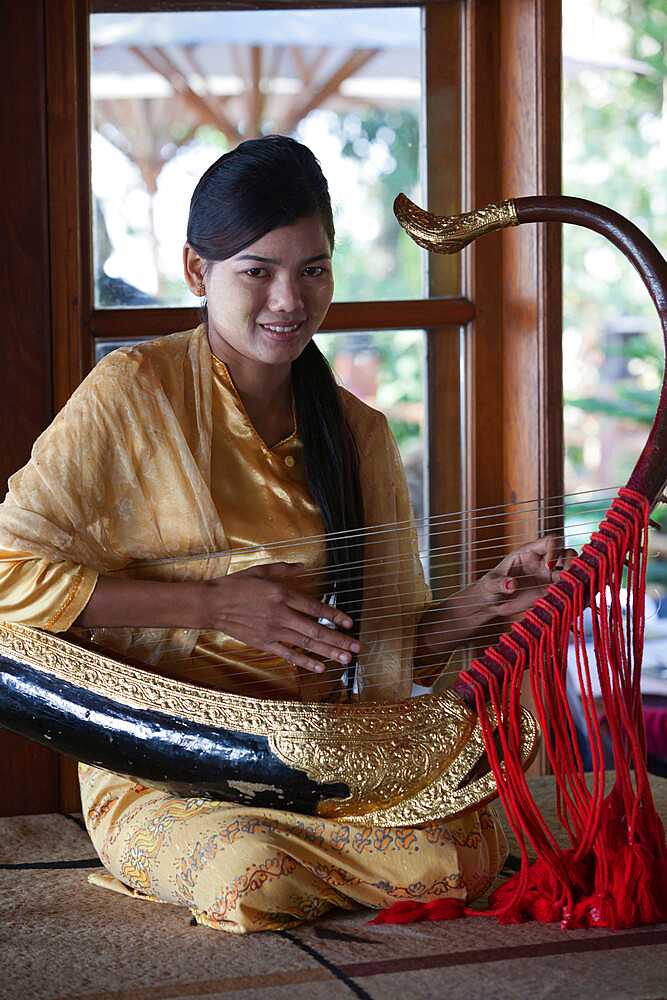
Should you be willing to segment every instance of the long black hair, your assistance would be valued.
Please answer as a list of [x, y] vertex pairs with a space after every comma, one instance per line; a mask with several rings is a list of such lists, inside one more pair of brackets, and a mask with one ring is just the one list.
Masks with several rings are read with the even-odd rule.
[[[288, 137], [273, 135], [244, 142], [218, 159], [202, 176], [192, 195], [186, 241], [206, 263], [229, 259], [269, 232], [305, 217], [318, 216], [333, 251], [335, 232], [327, 182], [314, 155], [307, 147]], [[320, 509], [327, 537], [329, 591], [336, 593], [336, 603], [354, 620], [353, 633], [358, 634], [361, 610], [364, 513], [357, 446], [342, 407], [340, 396], [331, 367], [312, 340], [292, 365], [292, 387], [298, 433], [303, 445], [306, 481], [311, 497]]]

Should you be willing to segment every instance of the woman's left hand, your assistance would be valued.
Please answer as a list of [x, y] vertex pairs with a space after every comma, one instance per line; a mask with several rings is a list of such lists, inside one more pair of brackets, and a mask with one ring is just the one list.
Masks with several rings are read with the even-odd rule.
[[563, 538], [551, 535], [530, 542], [516, 549], [501, 561], [497, 566], [478, 581], [477, 585], [480, 589], [480, 595], [487, 603], [487, 610], [494, 616], [508, 616], [521, 613], [546, 592], [547, 587], [558, 580], [562, 571], [570, 568], [572, 560], [576, 555], [575, 549], [563, 548]]
[[[546, 592], [548, 586], [558, 580], [561, 572], [569, 568], [576, 553], [573, 549], [563, 548], [563, 539], [556, 536], [547, 536], [521, 546], [508, 555], [491, 571], [467, 587], [436, 605], [431, 606], [421, 617], [418, 627], [414, 662], [418, 672], [419, 683], [432, 684], [442, 667], [443, 661], [455, 648], [472, 640], [493, 619], [520, 614]], [[489, 643], [488, 632], [481, 636]]]

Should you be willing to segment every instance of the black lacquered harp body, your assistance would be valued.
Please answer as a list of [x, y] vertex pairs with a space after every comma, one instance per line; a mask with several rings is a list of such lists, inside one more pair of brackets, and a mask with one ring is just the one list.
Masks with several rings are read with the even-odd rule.
[[[206, 796], [235, 802], [389, 825], [403, 825], [456, 815], [496, 796], [495, 776], [488, 771], [477, 778], [476, 765], [486, 751], [472, 687], [462, 678], [449, 691], [394, 703], [326, 704], [258, 700], [208, 689], [160, 675], [87, 646], [28, 627], [0, 623], [0, 725], [76, 759], [137, 778], [180, 795]], [[430, 215], [400, 195], [394, 208], [399, 220], [419, 245], [438, 252], [455, 252], [485, 233], [508, 226], [547, 221], [574, 223], [603, 234], [629, 258], [640, 274], [658, 311], [667, 344], [667, 264], [656, 248], [635, 226], [610, 210], [593, 203], [565, 197], [522, 198], [449, 219]], [[647, 499], [651, 509], [659, 502], [667, 480], [667, 386], [664, 380], [655, 422], [628, 485]], [[521, 758], [526, 764], [535, 753], [539, 731], [529, 712], [521, 712]], [[497, 672], [497, 660], [485, 654], [477, 662]]]

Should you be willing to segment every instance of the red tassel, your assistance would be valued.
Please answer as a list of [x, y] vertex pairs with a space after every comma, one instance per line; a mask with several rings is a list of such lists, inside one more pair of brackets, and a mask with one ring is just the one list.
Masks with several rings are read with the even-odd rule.
[[[535, 919], [568, 927], [601, 926], [623, 928], [667, 919], [667, 852], [663, 827], [653, 803], [646, 768], [646, 748], [640, 690], [645, 591], [645, 562], [648, 504], [641, 495], [623, 488], [600, 528], [572, 567], [497, 645], [461, 676], [473, 687], [487, 752], [502, 803], [522, 851], [522, 870], [490, 896], [490, 910], [504, 923]], [[528, 671], [537, 717], [556, 784], [558, 815], [572, 846], [561, 850], [539, 814], [522, 771], [518, 702], [524, 671]], [[566, 691], [567, 653], [570, 633], [574, 641], [581, 696], [593, 758], [593, 789], [587, 787]], [[612, 742], [616, 771], [615, 785], [605, 796], [604, 755], [584, 634], [583, 611], [587, 600], [591, 609], [596, 663], [604, 713]], [[619, 601], [626, 562], [628, 599], [625, 610]], [[487, 696], [497, 721], [499, 752], [486, 705]], [[502, 689], [490, 663], [494, 660], [502, 669]], [[530, 863], [526, 841], [532, 846], [538, 860]]]
[[454, 899], [443, 899], [425, 903], [417, 901], [398, 901], [388, 908], [379, 912], [375, 918], [368, 922], [372, 924], [393, 923], [406, 923], [427, 920], [441, 920], [456, 919], [465, 916], [465, 908], [462, 901]]
[[[665, 862], [658, 859], [641, 844], [623, 847], [614, 860], [611, 893], [615, 906], [616, 927], [627, 928], [644, 923], [655, 923], [667, 919], [667, 901], [665, 897]], [[656, 895], [656, 887], [662, 887], [662, 897]]]

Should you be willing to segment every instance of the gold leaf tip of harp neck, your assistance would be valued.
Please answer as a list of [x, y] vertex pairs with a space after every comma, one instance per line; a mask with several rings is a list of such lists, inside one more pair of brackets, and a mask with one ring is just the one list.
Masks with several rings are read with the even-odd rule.
[[515, 201], [511, 199], [489, 205], [484, 208], [475, 211], [452, 216], [440, 216], [420, 208], [405, 195], [401, 193], [396, 197], [393, 208], [395, 216], [402, 227], [418, 245], [432, 252], [450, 254], [457, 253], [480, 236], [498, 229], [519, 225]]

